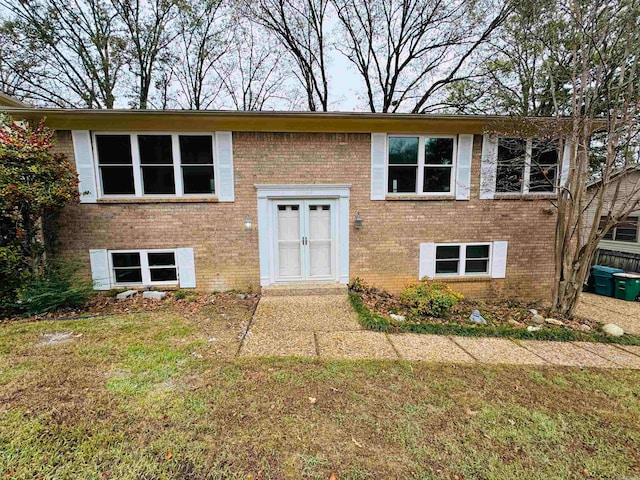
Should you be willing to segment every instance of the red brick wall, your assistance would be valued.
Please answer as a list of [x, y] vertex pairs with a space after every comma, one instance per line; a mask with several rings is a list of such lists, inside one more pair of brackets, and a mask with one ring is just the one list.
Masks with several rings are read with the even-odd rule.
[[[396, 292], [418, 277], [419, 243], [424, 242], [470, 242], [504, 240], [509, 241], [506, 278], [502, 280], [455, 281], [452, 286], [466, 295], [480, 298], [495, 294], [526, 299], [549, 299], [553, 269], [552, 257], [554, 217], [546, 200], [479, 200], [481, 136], [475, 135], [470, 201], [440, 200], [406, 200], [370, 201], [370, 134], [320, 134], [234, 132], [235, 203], [186, 202], [107, 204], [83, 204], [67, 209], [63, 216], [62, 240], [65, 254], [78, 257], [88, 263], [88, 250], [94, 248], [112, 249], [194, 247], [198, 288], [212, 290], [259, 288], [258, 230], [244, 230], [245, 214], [257, 219], [256, 184], [323, 183], [348, 183], [352, 184], [350, 204], [350, 278], [360, 277], [368, 283]], [[60, 149], [72, 156], [70, 132], [59, 132]], [[361, 230], [353, 229], [353, 217], [359, 211], [365, 223]]]

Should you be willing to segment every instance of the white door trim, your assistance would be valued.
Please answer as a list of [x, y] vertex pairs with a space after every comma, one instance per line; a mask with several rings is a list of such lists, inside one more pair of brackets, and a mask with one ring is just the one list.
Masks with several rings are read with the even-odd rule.
[[338, 267], [336, 273], [337, 281], [342, 284], [349, 284], [349, 212], [350, 184], [287, 184], [283, 185], [269, 184], [255, 185], [257, 192], [257, 206], [258, 216], [257, 221], [259, 242], [260, 286], [267, 286], [273, 284], [276, 274], [273, 259], [273, 247], [274, 234], [272, 220], [274, 216], [272, 209], [274, 203], [269, 200], [286, 199], [336, 199], [336, 212], [337, 238], [336, 242]]

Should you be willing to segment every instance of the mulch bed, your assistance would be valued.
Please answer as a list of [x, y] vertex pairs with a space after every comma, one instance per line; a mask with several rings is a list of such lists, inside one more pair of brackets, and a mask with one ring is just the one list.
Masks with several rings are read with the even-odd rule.
[[227, 311], [231, 313], [239, 307], [243, 308], [255, 306], [259, 298], [259, 294], [250, 292], [248, 293], [228, 292], [215, 293], [188, 291], [184, 297], [185, 291], [167, 291], [164, 300], [142, 299], [142, 291], [130, 299], [119, 300], [115, 297], [119, 290], [95, 295], [83, 307], [63, 309], [34, 316], [0, 320], [0, 322], [20, 320], [25, 321], [70, 319], [79, 317], [154, 312], [170, 312], [189, 317], [208, 316], [213, 310], [217, 313]]
[[[385, 318], [389, 318], [391, 314], [406, 316], [406, 323], [443, 325], [450, 324], [473, 325], [469, 318], [473, 310], [478, 310], [490, 326], [502, 326], [517, 330], [525, 329], [530, 325], [534, 325], [531, 321], [532, 314], [529, 309], [534, 309], [545, 318], [556, 317], [552, 315], [549, 308], [535, 303], [526, 303], [510, 300], [491, 302], [476, 301], [465, 299], [457, 304], [446, 318], [426, 317], [416, 317], [399, 298], [385, 291], [374, 288], [358, 288], [356, 292], [361, 298], [364, 305], [371, 312]], [[599, 322], [589, 319], [576, 316], [572, 319], [560, 318], [566, 328], [579, 331], [582, 325], [587, 325], [593, 330], [599, 330], [600, 326]], [[553, 329], [552, 325], [544, 324], [541, 329]]]

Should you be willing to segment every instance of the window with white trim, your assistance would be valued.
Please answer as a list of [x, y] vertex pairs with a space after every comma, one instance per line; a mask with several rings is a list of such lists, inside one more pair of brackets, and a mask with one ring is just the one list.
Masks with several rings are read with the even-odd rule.
[[559, 151], [559, 143], [555, 141], [545, 141], [533, 138], [528, 139], [508, 137], [500, 137], [498, 141], [497, 154], [496, 193], [552, 193], [556, 191], [558, 179]]
[[94, 145], [100, 185], [102, 195], [143, 196], [213, 196], [216, 191], [215, 183], [214, 142], [212, 134], [133, 133], [121, 134], [99, 132], [94, 134]]
[[435, 254], [435, 272], [436, 276], [460, 276], [489, 275], [491, 262], [491, 243], [465, 243], [463, 244], [437, 244]]
[[390, 135], [388, 139], [387, 162], [387, 192], [391, 194], [422, 194], [449, 195], [453, 194], [455, 177], [455, 163], [457, 143], [455, 135]]
[[117, 286], [174, 285], [178, 284], [178, 268], [176, 260], [176, 250], [126, 250], [109, 252], [109, 257], [112, 279], [111, 284]]

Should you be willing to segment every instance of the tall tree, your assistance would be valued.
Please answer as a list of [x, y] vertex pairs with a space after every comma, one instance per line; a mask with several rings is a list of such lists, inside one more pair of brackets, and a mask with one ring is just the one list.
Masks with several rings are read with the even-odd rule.
[[169, 29], [170, 25], [176, 18], [178, 11], [178, 6], [175, 0], [110, 0], [119, 18], [123, 23], [127, 34], [127, 64], [136, 79], [135, 88], [130, 93], [133, 108], [148, 109], [152, 88], [156, 81], [156, 74], [169, 64], [171, 57], [168, 48], [177, 34]]
[[474, 75], [473, 68], [467, 68], [472, 55], [489, 39], [494, 30], [504, 22], [512, 8], [510, 1], [501, 2], [497, 5], [493, 2], [483, 3], [461, 0], [446, 2], [439, 0], [332, 0], [337, 12], [341, 33], [341, 42], [338, 48], [356, 68], [365, 83], [368, 107], [371, 111], [392, 112], [410, 109], [415, 113], [428, 111], [432, 101], [446, 86]]
[[14, 50], [12, 55], [3, 59], [19, 80], [16, 90], [26, 96], [39, 100], [48, 101], [60, 106], [83, 106], [89, 108], [113, 108], [124, 62], [123, 54], [125, 43], [113, 12], [109, 5], [100, 0], [37, 0], [30, 2], [0, 0], [0, 4], [11, 16], [10, 21], [5, 23], [3, 29], [13, 42], [14, 47], [21, 46], [22, 53], [17, 56]]
[[219, 80], [223, 88], [223, 93], [229, 100], [223, 107], [246, 111], [256, 111], [266, 109], [278, 103], [286, 105], [291, 108], [297, 105], [298, 95], [294, 88], [289, 85], [292, 75], [287, 67], [287, 59], [282, 57], [287, 53], [282, 51], [278, 41], [265, 35], [258, 31], [259, 27], [249, 22], [240, 20], [234, 27], [234, 35], [231, 41], [231, 47], [217, 68]]
[[[553, 293], [553, 308], [561, 314], [571, 316], [575, 310], [595, 252], [604, 235], [640, 208], [640, 181], [631, 181], [627, 175], [630, 166], [638, 166], [638, 146], [640, 142], [640, 3], [636, 0], [607, 0], [600, 2], [585, 0], [559, 0], [551, 7], [536, 33], [555, 41], [546, 44], [549, 61], [554, 62], [553, 71], [563, 70], [569, 100], [563, 104], [554, 100], [557, 122], [540, 122], [520, 116], [514, 117], [514, 127], [498, 129], [498, 133], [527, 135], [533, 131], [537, 137], [549, 139], [561, 137], [571, 146], [570, 167], [565, 173], [567, 180], [553, 203], [557, 209], [554, 250], [555, 278]], [[595, 142], [600, 144], [600, 154], [594, 167], [592, 153]], [[594, 176], [598, 180], [592, 190], [587, 189], [588, 180]], [[566, 65], [560, 60], [570, 58]]]
[[[489, 114], [502, 114], [507, 113], [526, 116], [549, 116], [568, 113], [569, 94], [567, 73], [570, 60], [570, 51], [552, 52], [549, 47], [558, 41], [558, 29], [563, 28], [563, 18], [554, 16], [556, 0], [517, 0], [515, 4], [514, 12], [487, 43], [483, 50], [484, 72], [474, 78], [452, 84], [447, 89], [449, 93], [445, 105], [453, 110], [462, 113]], [[553, 53], [563, 55], [559, 59]]]
[[181, 7], [177, 24], [178, 34], [175, 41], [177, 52], [176, 66], [173, 70], [179, 86], [180, 96], [184, 101], [179, 103], [186, 108], [198, 110], [210, 108], [216, 99], [221, 89], [221, 83], [216, 74], [215, 67], [230, 46], [229, 38], [231, 33], [229, 14], [224, 7], [222, 0], [197, 0]]
[[296, 67], [294, 73], [305, 92], [309, 111], [327, 111], [329, 103], [329, 89], [327, 69], [327, 51], [328, 45], [327, 34], [327, 12], [330, 0], [241, 0], [241, 10], [248, 18], [264, 27], [280, 40], [295, 62]]

